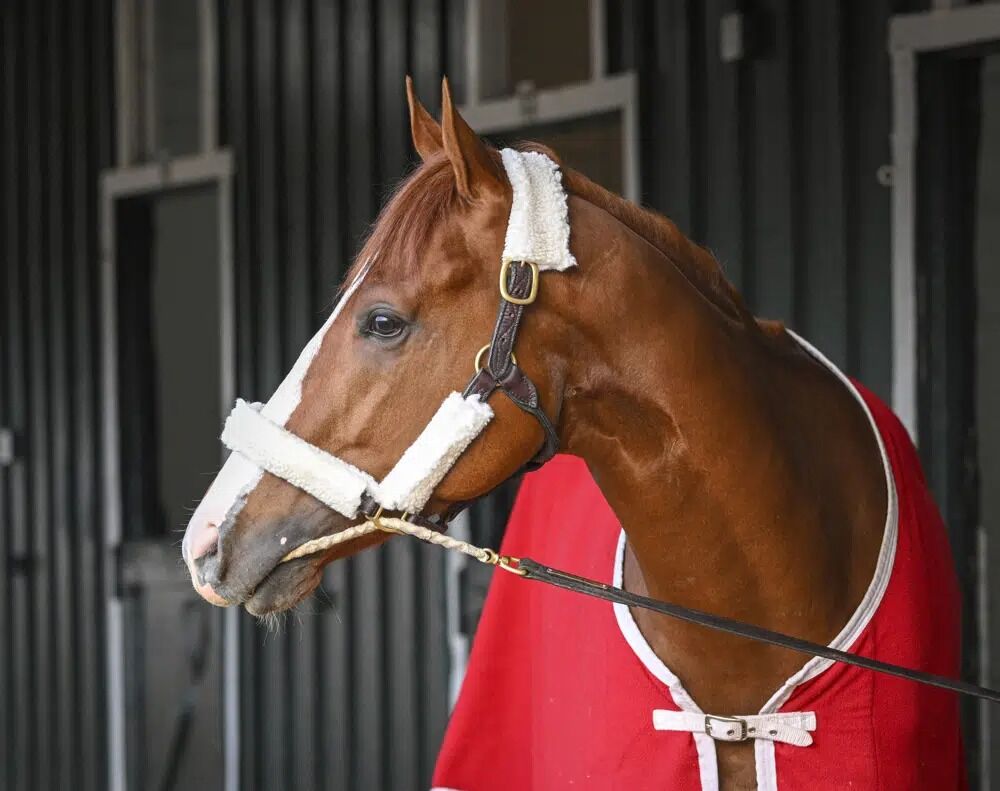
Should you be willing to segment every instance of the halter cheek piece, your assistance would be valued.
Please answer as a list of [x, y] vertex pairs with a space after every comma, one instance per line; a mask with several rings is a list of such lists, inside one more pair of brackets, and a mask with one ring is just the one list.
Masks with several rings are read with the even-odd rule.
[[[530, 262], [505, 262], [500, 269], [501, 299], [490, 345], [478, 351], [475, 363], [476, 372], [462, 393], [464, 399], [476, 399], [484, 405], [495, 391], [500, 390], [516, 405], [536, 419], [544, 434], [543, 444], [534, 457], [525, 464], [524, 470], [537, 469], [557, 453], [559, 446], [558, 435], [551, 421], [540, 405], [537, 387], [517, 363], [513, 350], [525, 308], [534, 302], [538, 292], [540, 272], [537, 265]], [[439, 531], [445, 530], [449, 522], [469, 505], [471, 501], [454, 504], [440, 517], [431, 518], [412, 513], [405, 514], [405, 520]], [[368, 519], [387, 514], [384, 507], [372, 494], [362, 496], [359, 512]], [[479, 367], [485, 353], [487, 365]]]

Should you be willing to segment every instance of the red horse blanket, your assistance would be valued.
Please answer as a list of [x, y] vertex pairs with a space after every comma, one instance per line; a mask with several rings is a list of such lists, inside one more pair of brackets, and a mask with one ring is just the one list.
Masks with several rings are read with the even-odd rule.
[[[434, 786], [469, 791], [496, 789], [717, 789], [716, 743], [704, 730], [704, 713], [646, 643], [626, 608], [496, 573], [476, 636], [467, 675], [436, 766]], [[761, 712], [792, 714], [765, 722], [782, 724], [781, 740], [755, 739], [756, 767], [759, 789], [952, 789], [965, 787], [957, 701], [952, 693], [813, 658], [775, 694]], [[833, 644], [870, 657], [955, 677], [959, 667], [959, 596], [947, 536], [924, 481], [915, 450], [900, 422], [875, 396], [859, 387], [855, 391], [877, 427], [892, 494], [878, 568], [865, 599]], [[582, 461], [562, 455], [524, 480], [504, 541], [504, 553], [529, 557], [598, 580], [620, 584], [624, 542], [620, 527]], [[715, 722], [714, 732], [723, 736], [726, 722]], [[714, 715], [748, 714], [744, 712], [709, 712]]]

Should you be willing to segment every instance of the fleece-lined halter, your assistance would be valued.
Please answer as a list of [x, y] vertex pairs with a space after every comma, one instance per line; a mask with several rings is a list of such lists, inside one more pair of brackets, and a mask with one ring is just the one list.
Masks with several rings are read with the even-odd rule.
[[[557, 164], [541, 153], [504, 150], [500, 154], [514, 193], [501, 264], [500, 281], [501, 302], [493, 339], [477, 356], [477, 372], [463, 394], [451, 392], [427, 425], [382, 481], [293, 434], [266, 415], [263, 405], [238, 400], [224, 427], [222, 441], [255, 465], [297, 486], [347, 518], [372, 517], [385, 511], [397, 511], [430, 526], [428, 521], [418, 517], [438, 484], [494, 416], [486, 400], [494, 390], [500, 390], [539, 421], [545, 434], [545, 444], [534, 462], [542, 463], [554, 454], [558, 446], [554, 427], [539, 406], [537, 389], [514, 361], [513, 346], [524, 307], [532, 303], [537, 295], [540, 271], [564, 270], [577, 264], [569, 249], [568, 205]], [[480, 368], [481, 357], [488, 352], [486, 364]]]

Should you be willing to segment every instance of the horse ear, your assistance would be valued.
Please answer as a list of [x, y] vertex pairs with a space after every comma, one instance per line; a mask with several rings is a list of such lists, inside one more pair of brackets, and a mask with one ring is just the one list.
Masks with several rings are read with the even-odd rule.
[[484, 189], [498, 188], [502, 186], [495, 164], [483, 142], [469, 126], [454, 107], [447, 77], [442, 80], [442, 128], [444, 149], [453, 167], [459, 194], [468, 199], [474, 198]]
[[408, 75], [406, 79], [406, 92], [410, 115], [410, 126], [413, 145], [422, 160], [426, 160], [442, 149], [443, 144], [441, 128], [415, 96], [412, 78]]

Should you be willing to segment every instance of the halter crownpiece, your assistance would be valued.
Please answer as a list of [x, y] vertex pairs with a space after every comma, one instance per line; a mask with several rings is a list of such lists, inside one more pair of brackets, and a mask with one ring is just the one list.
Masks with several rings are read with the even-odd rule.
[[576, 260], [569, 248], [569, 225], [567, 199], [558, 165], [550, 158], [540, 152], [521, 152], [510, 149], [502, 149], [501, 157], [513, 191], [513, 198], [502, 258], [503, 263], [518, 261], [534, 262], [540, 270], [562, 271], [576, 265]]

